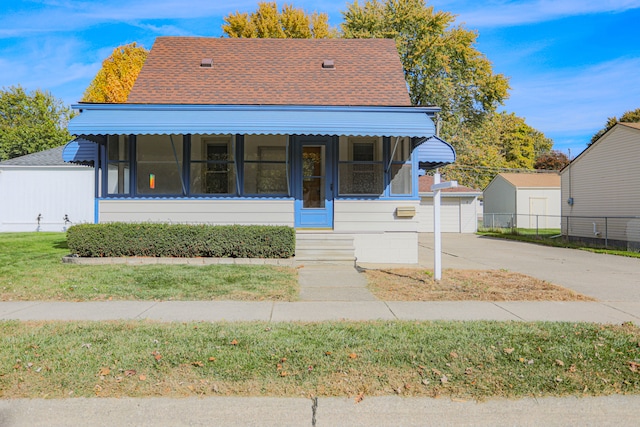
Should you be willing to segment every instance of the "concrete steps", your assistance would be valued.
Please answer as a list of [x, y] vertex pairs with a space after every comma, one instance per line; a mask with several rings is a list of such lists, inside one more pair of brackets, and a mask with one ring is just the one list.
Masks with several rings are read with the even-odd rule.
[[355, 249], [353, 236], [345, 234], [337, 234], [325, 232], [296, 232], [296, 247], [295, 260], [298, 262], [336, 263], [354, 266], [355, 261]]

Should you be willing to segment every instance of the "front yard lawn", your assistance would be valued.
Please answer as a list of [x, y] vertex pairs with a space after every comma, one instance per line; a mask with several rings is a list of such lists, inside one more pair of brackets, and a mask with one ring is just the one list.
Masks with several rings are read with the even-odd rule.
[[456, 270], [450, 269], [444, 270], [440, 281], [436, 281], [431, 270], [414, 268], [404, 268], [402, 269], [365, 270], [369, 288], [377, 298], [387, 301], [461, 301], [465, 300], [486, 301], [595, 301], [595, 299], [551, 283], [519, 273], [510, 272], [502, 270]]
[[298, 291], [297, 274], [294, 268], [256, 265], [222, 265], [200, 266], [174, 265], [102, 265], [98, 266], [63, 264], [60, 259], [69, 253], [66, 243], [66, 236], [62, 233], [2, 233], [0, 237], [0, 301], [19, 300], [57, 300], [76, 301], [99, 300], [243, 300], [249, 301], [266, 300], [291, 301], [297, 299]]
[[262, 323], [155, 323], [144, 321], [94, 322], [28, 322], [0, 321], [0, 398], [131, 397], [177, 397], [214, 395], [257, 396], [348, 396], [357, 401], [368, 396], [392, 395], [481, 399], [493, 397], [577, 396], [640, 393], [640, 330], [632, 324], [618, 326], [583, 323], [467, 322], [416, 322]]

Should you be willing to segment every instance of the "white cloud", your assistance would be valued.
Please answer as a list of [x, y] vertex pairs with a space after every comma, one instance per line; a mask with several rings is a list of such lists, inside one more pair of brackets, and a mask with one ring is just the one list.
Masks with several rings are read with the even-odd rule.
[[[101, 62], [82, 62], [80, 58], [85, 58], [89, 55], [84, 54], [84, 44], [70, 37], [56, 37], [43, 40], [30, 39], [0, 51], [0, 87], [21, 86], [28, 90], [41, 89], [51, 91], [55, 97], [63, 97], [64, 101], [68, 103], [77, 101], [88, 84], [95, 75], [101, 66]], [[75, 87], [75, 91], [64, 96], [60, 95], [58, 88], [66, 85]]]
[[619, 116], [626, 111], [640, 108], [640, 86], [634, 83], [635, 77], [640, 74], [640, 58], [620, 58], [612, 61], [578, 69], [567, 69], [530, 76], [512, 78], [511, 83], [512, 88], [511, 97], [506, 103], [506, 110], [515, 112], [520, 116], [526, 118], [528, 124], [550, 136], [556, 135], [566, 140], [565, 145], [571, 139], [581, 135], [591, 135], [604, 126], [608, 117]]
[[[119, 22], [133, 24], [151, 20], [200, 19], [210, 17], [221, 17], [236, 11], [254, 11], [257, 6], [257, 0], [236, 0], [230, 3], [213, 0], [142, 0], [138, 1], [122, 0], [92, 1], [42, 1], [38, 9], [28, 9], [23, 2], [18, 2], [18, 7], [12, 11], [3, 13], [0, 17], [0, 38], [19, 37], [29, 36], [41, 33], [86, 29], [99, 24]], [[337, 1], [328, 1], [322, 4], [309, 0], [296, 2], [295, 6], [313, 12], [329, 11], [334, 18], [338, 10]], [[280, 7], [286, 2], [278, 2]], [[161, 25], [158, 30], [166, 30]], [[344, 6], [344, 2], [340, 2], [340, 7]], [[175, 27], [168, 27], [175, 30]]]
[[470, 27], [490, 27], [513, 26], [554, 20], [567, 17], [603, 13], [618, 13], [633, 9], [640, 8], [640, 0], [544, 0], [522, 1], [500, 1], [482, 2], [480, 7], [468, 8], [469, 2], [465, 1], [451, 3], [445, 2], [452, 12], [458, 14], [458, 22], [463, 22]]

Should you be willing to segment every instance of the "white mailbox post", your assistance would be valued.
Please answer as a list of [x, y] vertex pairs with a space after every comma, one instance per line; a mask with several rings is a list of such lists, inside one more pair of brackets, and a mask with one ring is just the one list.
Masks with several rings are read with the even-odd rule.
[[442, 270], [441, 259], [441, 216], [440, 212], [441, 200], [440, 190], [448, 188], [454, 188], [458, 186], [457, 181], [449, 181], [441, 183], [440, 180], [440, 173], [436, 172], [434, 175], [434, 183], [431, 187], [431, 189], [434, 193], [434, 266], [434, 276], [435, 280], [440, 280], [442, 275], [441, 270]]

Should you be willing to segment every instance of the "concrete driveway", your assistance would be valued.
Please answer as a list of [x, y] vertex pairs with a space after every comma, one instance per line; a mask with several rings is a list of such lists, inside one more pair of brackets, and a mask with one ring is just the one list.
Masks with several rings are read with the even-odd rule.
[[[447, 233], [442, 235], [442, 269], [503, 269], [533, 276], [596, 298], [602, 301], [631, 302], [640, 302], [640, 258], [631, 258], [593, 253], [581, 250], [550, 247], [528, 243], [486, 237], [470, 234], [451, 234]], [[422, 267], [433, 268], [433, 258], [434, 236], [430, 232], [419, 235], [419, 263]]]

